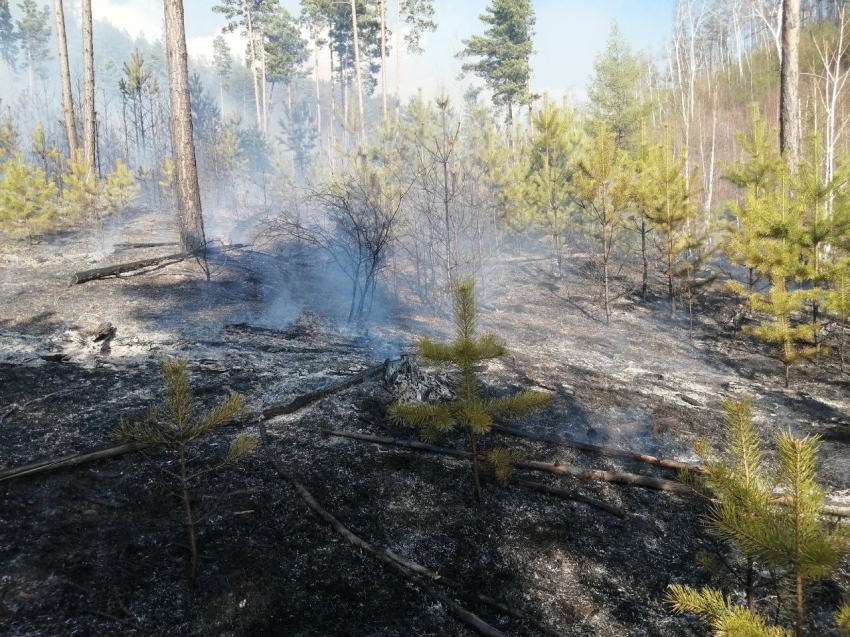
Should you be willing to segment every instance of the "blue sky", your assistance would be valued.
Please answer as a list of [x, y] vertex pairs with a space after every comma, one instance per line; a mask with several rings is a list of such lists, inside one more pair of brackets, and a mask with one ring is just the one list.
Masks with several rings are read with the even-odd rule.
[[[594, 59], [604, 47], [612, 22], [616, 20], [621, 30], [634, 49], [662, 53], [669, 38], [673, 16], [674, 0], [534, 0], [534, 6], [537, 18], [535, 42], [536, 53], [533, 60], [533, 91], [560, 95], [569, 93], [581, 99], [593, 68]], [[402, 92], [407, 96], [421, 88], [426, 94], [432, 94], [444, 88], [454, 94], [461, 93], [465, 84], [456, 82], [461, 63], [453, 57], [462, 47], [462, 40], [484, 29], [478, 18], [490, 0], [436, 0], [436, 20], [440, 28], [424, 38], [425, 54], [415, 57], [405, 56], [402, 62]], [[134, 35], [142, 31], [149, 37], [158, 37], [162, 20], [162, 0], [93, 0], [94, 16], [105, 18]], [[191, 55], [210, 54], [212, 39], [224, 24], [222, 16], [212, 13], [211, 8], [217, 2], [209, 0], [185, 0], [187, 36]], [[299, 10], [299, 0], [281, 0], [281, 4], [297, 14]], [[395, 0], [388, 0], [391, 29]], [[394, 60], [388, 64], [389, 78], [395, 78]], [[237, 52], [243, 48], [233, 35], [232, 46]]]

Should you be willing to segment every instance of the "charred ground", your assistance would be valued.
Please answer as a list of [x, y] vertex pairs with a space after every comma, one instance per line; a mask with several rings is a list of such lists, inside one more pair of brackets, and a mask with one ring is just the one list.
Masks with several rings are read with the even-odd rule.
[[[196, 491], [198, 508], [212, 512], [199, 531], [201, 562], [197, 586], [188, 587], [179, 506], [165, 473], [166, 453], [150, 451], [0, 483], [0, 630], [9, 635], [155, 634], [160, 635], [471, 635], [440, 605], [332, 532], [276, 474], [261, 451], [222, 473], [215, 473]], [[190, 261], [120, 278], [67, 287], [70, 273], [88, 266], [96, 236], [88, 244], [77, 235], [38, 245], [19, 244], [3, 256], [0, 331], [0, 415], [17, 406], [0, 424], [0, 469], [105, 445], [120, 416], [140, 417], [161, 392], [158, 359], [164, 355], [188, 357], [198, 401], [210, 406], [228, 391], [240, 391], [253, 409], [325, 386], [404, 351], [417, 333], [447, 334], [451, 327], [433, 314], [388, 304], [391, 320], [364, 336], [346, 329], [334, 316], [335, 299], [306, 278], [247, 250], [214, 259], [210, 283]], [[402, 554], [475, 590], [502, 599], [568, 635], [703, 635], [706, 631], [689, 618], [672, 616], [662, 597], [670, 582], [735, 584], [727, 574], [705, 572], [695, 564], [698, 551], [728, 552], [699, 522], [705, 506], [695, 498], [607, 484], [540, 478], [622, 506], [636, 519], [626, 522], [578, 504], [487, 481], [483, 506], [475, 506], [467, 462], [323, 436], [327, 427], [407, 438], [414, 432], [393, 426], [385, 413], [394, 395], [378, 378], [267, 424], [274, 452], [332, 514], [362, 538]], [[600, 323], [575, 259], [572, 272], [557, 280], [543, 260], [520, 256], [507, 259], [501, 285], [484, 306], [480, 322], [507, 339], [511, 354], [482, 373], [490, 392], [540, 387], [554, 394], [552, 406], [522, 423], [526, 429], [694, 461], [693, 444], [699, 436], [719, 445], [721, 397], [744, 392], [754, 394], [759, 428], [767, 440], [779, 430], [824, 434], [820, 473], [833, 501], [850, 498], [848, 387], [832, 354], [796, 376], [792, 390], [784, 390], [771, 351], [737, 332], [743, 316], [729, 297], [699, 307], [692, 343], [684, 319], [671, 320], [665, 303], [622, 296], [610, 326]], [[670, 473], [625, 461], [589, 456], [544, 444], [494, 436], [484, 444], [507, 444], [527, 458], [671, 477]], [[817, 634], [850, 578], [845, 570], [811, 590]], [[154, 215], [137, 215], [125, 225], [120, 241], [169, 242], [166, 222]], [[461, 595], [456, 599], [510, 636], [537, 634], [528, 624], [501, 616]], [[213, 466], [237, 431], [227, 430], [196, 447], [196, 467]], [[107, 247], [105, 263], [162, 254], [163, 248]], [[106, 347], [94, 337], [107, 321], [117, 329]], [[461, 435], [440, 441], [447, 446], [465, 446]]]

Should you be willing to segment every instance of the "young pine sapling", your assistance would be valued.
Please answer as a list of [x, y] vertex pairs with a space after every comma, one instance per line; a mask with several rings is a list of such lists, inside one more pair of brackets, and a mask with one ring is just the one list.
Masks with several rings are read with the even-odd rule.
[[244, 402], [239, 394], [231, 394], [220, 404], [201, 417], [196, 413], [194, 397], [190, 385], [187, 360], [163, 360], [161, 365], [165, 389], [165, 408], [151, 407], [146, 420], [139, 422], [132, 422], [124, 418], [112, 433], [118, 440], [161, 446], [176, 453], [176, 468], [167, 472], [179, 484], [185, 524], [187, 530], [191, 560], [189, 580], [194, 581], [197, 572], [198, 554], [196, 528], [205, 516], [197, 515], [192, 504], [191, 485], [204, 475], [236, 463], [256, 446], [258, 440], [245, 434], [240, 434], [231, 445], [225, 457], [211, 468], [193, 470], [187, 454], [189, 447], [226, 424], [244, 410]]
[[[466, 279], [454, 285], [452, 290], [453, 312], [456, 334], [455, 341], [446, 345], [423, 337], [417, 347], [419, 355], [429, 360], [454, 365], [458, 371], [455, 382], [455, 401], [439, 403], [397, 403], [391, 407], [392, 419], [402, 424], [419, 428], [423, 438], [429, 442], [458, 425], [465, 428], [469, 435], [474, 487], [478, 501], [482, 499], [479, 475], [479, 460], [477, 436], [491, 432], [493, 417], [502, 416], [520, 417], [547, 404], [552, 399], [547, 393], [523, 391], [510, 396], [484, 399], [475, 367], [484, 361], [504, 356], [506, 352], [505, 345], [492, 333], [476, 336], [476, 314], [473, 279]], [[503, 451], [493, 450], [489, 457], [497, 476], [504, 478], [510, 465], [510, 455]]]
[[[777, 437], [778, 469], [770, 474], [762, 466], [762, 452], [752, 422], [749, 402], [727, 402], [725, 406], [731, 460], [709, 462], [706, 484], [717, 501], [709, 512], [708, 523], [720, 537], [728, 541], [748, 558], [747, 593], [748, 607], [736, 606], [717, 589], [707, 588], [700, 590], [678, 584], [671, 586], [668, 598], [676, 612], [696, 613], [714, 629], [714, 635], [751, 635], [757, 637], [802, 637], [805, 618], [805, 582], [830, 576], [849, 545], [846, 533], [827, 524], [823, 517], [824, 492], [816, 480], [816, 457], [819, 444], [817, 437], [795, 438], [788, 432]], [[779, 572], [789, 585], [793, 603], [792, 631], [770, 623], [757, 613], [752, 602], [752, 569], [755, 561]], [[840, 628], [850, 614], [844, 607], [835, 618]]]

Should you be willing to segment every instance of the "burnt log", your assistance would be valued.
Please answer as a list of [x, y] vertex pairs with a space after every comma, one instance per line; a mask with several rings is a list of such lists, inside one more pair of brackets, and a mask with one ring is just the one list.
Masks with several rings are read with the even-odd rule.
[[69, 287], [78, 284], [100, 279], [107, 278], [159, 265], [170, 265], [194, 257], [200, 257], [215, 251], [225, 252], [229, 250], [245, 248], [248, 244], [235, 244], [218, 248], [206, 246], [198, 251], [173, 253], [168, 255], [107, 266], [81, 271], [72, 275], [69, 282]]
[[[78, 465], [98, 460], [120, 456], [147, 448], [149, 445], [135, 443], [125, 444], [116, 445], [39, 461], [16, 467], [0, 470], [0, 482], [12, 479]], [[259, 419], [268, 419], [281, 415], [294, 413], [320, 399], [344, 390], [382, 372], [386, 364], [385, 361], [341, 382], [322, 389], [299, 396], [290, 402], [269, 405], [260, 413], [233, 420], [228, 426], [245, 426], [255, 423]], [[14, 407], [3, 416], [9, 416], [18, 407]]]
[[502, 425], [495, 425], [491, 427], [494, 432], [532, 440], [546, 442], [579, 450], [588, 453], [610, 457], [617, 457], [671, 469], [687, 471], [700, 474], [706, 474], [705, 468], [699, 465], [681, 462], [658, 457], [629, 450], [624, 450], [590, 444], [563, 438], [530, 432]]
[[68, 287], [78, 284], [119, 275], [158, 265], [177, 263], [190, 257], [193, 253], [186, 253], [180, 252], [158, 257], [129, 262], [82, 271], [78, 272], [71, 276]]
[[[517, 468], [548, 472], [559, 475], [567, 475], [587, 481], [599, 481], [684, 494], [695, 495], [695, 491], [685, 484], [675, 481], [629, 473], [613, 472], [545, 462], [520, 460], [512, 460], [511, 464]], [[379, 444], [400, 447], [468, 459], [473, 457], [470, 452], [447, 448], [408, 439], [396, 439], [352, 432], [324, 430], [323, 434]], [[479, 454], [479, 460], [486, 460], [484, 456]]]

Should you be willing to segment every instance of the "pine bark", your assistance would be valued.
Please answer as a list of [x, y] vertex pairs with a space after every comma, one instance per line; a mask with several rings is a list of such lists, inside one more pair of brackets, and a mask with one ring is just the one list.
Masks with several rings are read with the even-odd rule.
[[388, 111], [386, 64], [387, 59], [386, 50], [386, 0], [380, 0], [380, 37], [381, 59], [381, 76], [382, 98], [382, 120], [385, 125], [388, 120]]
[[83, 48], [83, 86], [84, 90], [83, 107], [83, 131], [84, 135], [83, 152], [88, 165], [90, 175], [96, 175], [96, 128], [93, 41], [92, 12], [91, 0], [82, 0], [81, 8], [82, 14]]
[[54, 0], [54, 7], [59, 60], [63, 103], [63, 116], [70, 159], [74, 159], [77, 154], [77, 136], [69, 62], [63, 2], [62, 0]]
[[172, 138], [172, 147], [176, 176], [178, 213], [181, 247], [185, 252], [197, 252], [203, 249], [206, 242], [205, 238], [193, 134], [193, 126], [191, 113], [183, 1], [179, 0], [164, 0], [166, 55], [169, 79], [171, 112], [170, 119]]
[[355, 73], [357, 85], [358, 97], [359, 119], [357, 129], [359, 133], [360, 141], [365, 141], [365, 124], [363, 94], [363, 88], [360, 51], [358, 22], [356, 8], [356, 0], [350, 0], [352, 19], [352, 26], [355, 63]]
[[793, 171], [796, 167], [799, 159], [800, 147], [800, 120], [798, 91], [799, 81], [799, 42], [800, 20], [800, 0], [783, 0], [783, 8], [781, 38], [782, 54], [780, 72], [780, 111], [779, 115], [780, 135], [780, 149], [782, 153], [787, 153], [789, 164]]

